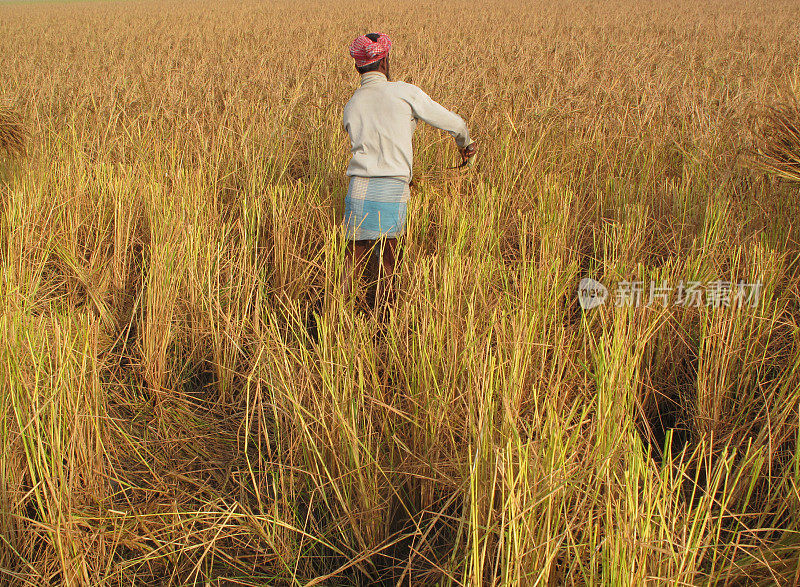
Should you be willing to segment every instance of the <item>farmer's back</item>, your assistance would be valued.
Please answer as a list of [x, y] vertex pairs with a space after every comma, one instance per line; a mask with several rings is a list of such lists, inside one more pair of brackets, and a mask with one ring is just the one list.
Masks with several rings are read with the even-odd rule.
[[362, 76], [361, 84], [344, 108], [343, 122], [352, 142], [352, 158], [347, 168], [347, 176], [374, 177], [378, 176], [399, 177], [407, 181], [411, 178], [412, 164], [412, 138], [417, 123], [410, 102], [417, 87], [401, 82], [389, 82], [382, 73], [370, 72]]
[[466, 125], [462, 119], [435, 102], [419, 88], [409, 83], [388, 81], [385, 75], [379, 72], [369, 72], [361, 75], [361, 84], [344, 108], [343, 123], [351, 139], [352, 158], [347, 169], [347, 176], [374, 177], [397, 177], [409, 182], [412, 176], [413, 158], [412, 139], [418, 118], [436, 127], [450, 132], [462, 147], [470, 142]]

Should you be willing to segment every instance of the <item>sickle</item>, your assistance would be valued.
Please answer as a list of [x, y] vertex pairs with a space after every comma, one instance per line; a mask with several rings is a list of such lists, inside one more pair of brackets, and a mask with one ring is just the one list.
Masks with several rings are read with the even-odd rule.
[[460, 164], [448, 167], [447, 169], [458, 169], [463, 167], [469, 164], [471, 158], [466, 158]]
[[[472, 157], [468, 158], [457, 165], [444, 167], [437, 171], [432, 170], [427, 173], [424, 173], [422, 177], [435, 177], [445, 171], [452, 170], [460, 169], [466, 166], [473, 166], [475, 159], [474, 154]], [[412, 179], [409, 185], [413, 184], [414, 180]]]
[[475, 154], [473, 152], [473, 155], [469, 157], [464, 159], [461, 163], [453, 166], [452, 166], [445, 168], [449, 170], [454, 169], [459, 169], [464, 167], [468, 165], [471, 166], [474, 162], [475, 158]]

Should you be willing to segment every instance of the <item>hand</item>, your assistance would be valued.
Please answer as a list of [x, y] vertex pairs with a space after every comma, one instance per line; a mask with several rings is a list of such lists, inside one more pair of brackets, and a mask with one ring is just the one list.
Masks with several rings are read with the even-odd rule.
[[477, 145], [474, 141], [466, 147], [459, 148], [459, 152], [461, 156], [463, 161], [465, 161], [474, 156], [477, 152]]

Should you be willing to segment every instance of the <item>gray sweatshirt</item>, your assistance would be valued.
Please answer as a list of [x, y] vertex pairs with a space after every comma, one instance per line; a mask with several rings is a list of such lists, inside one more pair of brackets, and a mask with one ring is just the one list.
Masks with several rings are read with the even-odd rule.
[[404, 82], [389, 82], [383, 73], [369, 72], [361, 76], [361, 85], [345, 106], [343, 114], [343, 124], [350, 137], [352, 157], [346, 172], [348, 176], [375, 177], [396, 177], [411, 181], [413, 159], [412, 138], [418, 119], [453, 135], [459, 148], [471, 144], [467, 127], [463, 119], [434, 101], [418, 87]]

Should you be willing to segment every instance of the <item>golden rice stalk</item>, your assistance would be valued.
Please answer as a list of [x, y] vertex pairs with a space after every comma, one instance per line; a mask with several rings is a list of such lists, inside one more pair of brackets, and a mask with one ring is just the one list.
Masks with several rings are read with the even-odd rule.
[[755, 144], [752, 159], [754, 166], [783, 178], [794, 181], [800, 181], [800, 105], [796, 98], [791, 101], [767, 107], [755, 116], [752, 130], [755, 140]]
[[11, 155], [19, 155], [24, 153], [25, 147], [25, 134], [23, 125], [21, 119], [11, 108], [4, 106], [0, 106], [0, 153], [5, 153]]

